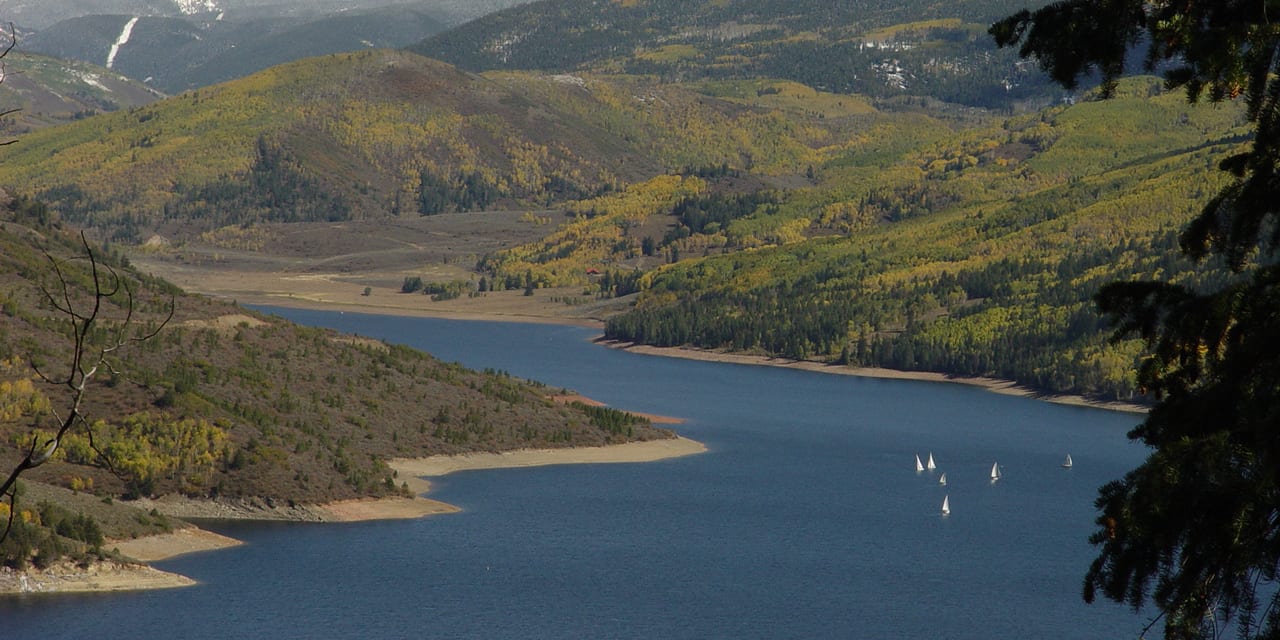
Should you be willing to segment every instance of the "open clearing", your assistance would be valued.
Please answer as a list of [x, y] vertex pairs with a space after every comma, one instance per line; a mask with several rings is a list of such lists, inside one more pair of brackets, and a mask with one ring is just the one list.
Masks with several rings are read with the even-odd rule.
[[[535, 222], [525, 211], [444, 214], [414, 218], [320, 223], [282, 223], [258, 225], [228, 237], [188, 241], [174, 245], [157, 242], [131, 251], [129, 259], [142, 270], [159, 276], [189, 291], [249, 303], [402, 314], [595, 324], [629, 304], [626, 299], [597, 301], [580, 288], [541, 289], [526, 297], [522, 291], [504, 291], [437, 302], [425, 295], [400, 293], [404, 278], [417, 276], [428, 282], [480, 279], [474, 265], [484, 255], [543, 238], [553, 227]], [[562, 212], [533, 212], [558, 224]]]

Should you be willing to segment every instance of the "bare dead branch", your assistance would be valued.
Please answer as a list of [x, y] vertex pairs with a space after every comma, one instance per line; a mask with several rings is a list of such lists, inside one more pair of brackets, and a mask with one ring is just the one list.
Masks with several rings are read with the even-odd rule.
[[[0, 53], [0, 85], [7, 79], [8, 72], [7, 65], [4, 60], [16, 46], [18, 40], [16, 34], [16, 28], [13, 22], [9, 22], [9, 36], [8, 41]], [[22, 111], [18, 108], [9, 109], [0, 112], [0, 117], [4, 117]], [[12, 140], [0, 141], [0, 146], [6, 146], [18, 143], [17, 138]]]
[[61, 263], [46, 253], [46, 257], [49, 261], [57, 281], [61, 288], [61, 295], [64, 304], [60, 305], [55, 294], [42, 285], [41, 290], [45, 297], [55, 310], [61, 313], [69, 315], [75, 319], [81, 319], [75, 313], [73, 304], [70, 298], [70, 293], [68, 279], [62, 270]]
[[17, 41], [15, 24], [12, 22], [8, 22], [9, 30], [9, 42], [1, 52], [0, 50], [0, 59], [4, 58], [16, 47]]
[[84, 424], [89, 446], [96, 456], [96, 461], [102, 464], [110, 473], [118, 478], [123, 477], [123, 473], [116, 469], [110, 457], [98, 447], [94, 440], [94, 432], [86, 420]]
[[[60, 415], [56, 409], [51, 410], [58, 427], [53, 435], [42, 442], [37, 434], [33, 434], [25, 455], [0, 486], [0, 495], [8, 495], [10, 502], [10, 524], [0, 536], [1, 542], [11, 529], [16, 494], [16, 482], [22, 473], [46, 463], [57, 451], [64, 437], [78, 426], [88, 435], [90, 447], [113, 474], [119, 475], [109, 459], [93, 440], [93, 429], [81, 409], [91, 381], [101, 371], [118, 372], [110, 357], [126, 345], [146, 341], [157, 335], [173, 318], [176, 306], [172, 297], [167, 315], [154, 330], [131, 335], [135, 320], [135, 295], [126, 278], [109, 265], [103, 264], [82, 232], [80, 238], [83, 255], [68, 261], [87, 260], [92, 292], [89, 300], [77, 304], [70, 279], [61, 262], [46, 253], [57, 281], [55, 291], [41, 284], [41, 291], [54, 310], [64, 315], [70, 325], [71, 350], [69, 367], [65, 376], [50, 376], [32, 360], [32, 368], [40, 379], [49, 384], [66, 388], [69, 394], [65, 415]], [[123, 293], [123, 317], [109, 334], [109, 338], [95, 348], [91, 346], [95, 327], [104, 321], [104, 306], [113, 298]]]
[[0, 541], [4, 540], [7, 536], [12, 528], [16, 512], [16, 487], [15, 489], [0, 495], [5, 495], [8, 499], [9, 512], [4, 531], [0, 535]]

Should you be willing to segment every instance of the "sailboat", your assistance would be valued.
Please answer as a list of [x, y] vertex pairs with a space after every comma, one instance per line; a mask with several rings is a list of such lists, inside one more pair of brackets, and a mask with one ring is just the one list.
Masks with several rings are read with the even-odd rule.
[[915, 456], [915, 466], [917, 472], [924, 472], [924, 467], [917, 453]]
[[991, 482], [995, 482], [1001, 478], [1001, 474], [997, 463], [993, 463], [993, 466], [991, 470], [990, 477]]
[[939, 482], [940, 485], [945, 486], [947, 483], [946, 474], [945, 472], [940, 475]]
[[928, 455], [928, 460], [926, 464], [926, 468], [931, 471], [936, 469], [936, 465], [931, 452]]
[[1068, 453], [1065, 460], [1061, 466], [1068, 469], [1072, 468], [1073, 464], [1072, 458]]
[[944, 496], [944, 500], [941, 508], [941, 512], [943, 516], [949, 515], [950, 511], [949, 504], [949, 495]]

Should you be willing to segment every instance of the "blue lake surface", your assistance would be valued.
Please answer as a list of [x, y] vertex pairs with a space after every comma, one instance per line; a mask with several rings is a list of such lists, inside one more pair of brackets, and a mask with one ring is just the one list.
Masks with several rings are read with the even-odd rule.
[[[155, 592], [0, 599], [0, 626], [5, 637], [82, 638], [955, 638], [1135, 638], [1150, 617], [1110, 603], [1084, 604], [1080, 597], [1083, 574], [1094, 554], [1089, 544], [1096, 488], [1140, 463], [1146, 452], [1124, 438], [1139, 416], [1057, 405], [949, 384], [881, 380], [638, 355], [594, 345], [592, 329], [561, 326], [459, 321], [268, 309], [289, 319], [415, 346], [474, 368], [494, 368], [577, 391], [616, 407], [686, 418], [677, 430], [708, 445], [707, 454], [647, 464], [565, 466], [456, 473], [436, 480], [432, 496], [464, 508], [459, 514], [409, 521], [333, 524], [218, 523], [209, 527], [248, 542], [239, 548], [172, 559], [156, 565], [201, 581], [193, 588]], [[914, 454], [937, 458], [938, 472], [915, 472]], [[994, 485], [988, 478], [992, 462], [1000, 462], [1005, 477]], [[950, 495], [951, 516], [939, 514], [944, 495]], [[1059, 466], [1069, 452], [1075, 468]]]

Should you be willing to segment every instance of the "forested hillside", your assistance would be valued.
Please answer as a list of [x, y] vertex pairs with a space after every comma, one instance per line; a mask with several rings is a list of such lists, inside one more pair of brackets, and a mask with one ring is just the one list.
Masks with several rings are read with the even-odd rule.
[[307, 60], [142, 108], [100, 116], [27, 136], [0, 169], [0, 180], [46, 197], [70, 221], [98, 229], [114, 241], [138, 242], [157, 232], [177, 239], [225, 227], [241, 235], [256, 222], [365, 219], [516, 207], [562, 207], [569, 221], [549, 226], [544, 240], [483, 258], [478, 267], [490, 288], [579, 287], [589, 297], [641, 294], [633, 312], [609, 321], [609, 337], [666, 345], [688, 344], [903, 368], [1006, 377], [1047, 390], [1129, 397], [1133, 345], [1110, 346], [1089, 297], [1106, 280], [1187, 270], [1170, 258], [1175, 233], [1216, 183], [1215, 162], [1245, 137], [1237, 107], [1187, 108], [1150, 78], [1128, 81], [1118, 101], [1091, 100], [1005, 118], [935, 102], [870, 101], [778, 80], [718, 81], [673, 85], [633, 77], [492, 72], [477, 76], [412, 54], [382, 51]]
[[[264, 500], [267, 504], [315, 504], [344, 498], [400, 494], [401, 486], [384, 459], [480, 450], [591, 445], [671, 436], [643, 421], [619, 421], [612, 411], [553, 403], [552, 390], [496, 372], [474, 372], [410, 349], [299, 326], [210, 299], [187, 295], [162, 281], [134, 273], [119, 255], [92, 247], [107, 291], [116, 274], [125, 285], [104, 302], [89, 347], [99, 349], [126, 320], [143, 335], [159, 332], [143, 342], [130, 341], [90, 383], [83, 407], [89, 423], [65, 436], [52, 461], [21, 476], [32, 493], [46, 495], [34, 485], [52, 484], [107, 500], [173, 494], [204, 498]], [[43, 290], [87, 315], [93, 304], [91, 267], [78, 238], [41, 204], [25, 198], [7, 199], [0, 209], [0, 467], [7, 476], [35, 441], [44, 443], [71, 407], [66, 387], [47, 384], [34, 374], [34, 366], [53, 378], [65, 375], [74, 357], [67, 316], [54, 310]], [[37, 514], [39, 506], [20, 497], [20, 508]], [[8, 501], [4, 500], [0, 521], [7, 520]]]
[[802, 172], [808, 148], [826, 137], [824, 130], [769, 110], [712, 98], [686, 88], [637, 79], [517, 74], [473, 75], [413, 54], [383, 50], [310, 59], [126, 112], [114, 113], [26, 136], [0, 166], [0, 182], [45, 199], [71, 222], [103, 229], [114, 239], [136, 243], [156, 230], [176, 235], [255, 221], [335, 220], [517, 206], [538, 207], [597, 195], [678, 167], [728, 164], [776, 173]]
[[986, 35], [986, 27], [994, 20], [1033, 3], [1009, 0], [946, 2], [864, 0], [859, 2], [764, 0], [707, 1], [663, 0], [622, 1], [555, 0], [529, 4], [492, 14], [422, 41], [412, 49], [470, 70], [523, 69], [562, 72], [590, 70], [654, 75], [670, 82], [715, 79], [777, 78], [797, 81], [818, 89], [877, 97], [923, 96], [964, 105], [1007, 108], [1029, 100], [1038, 102], [1058, 94], [1030, 64], [1019, 61], [1014, 51], [997, 50]]
[[867, 134], [814, 153], [810, 186], [783, 190], [745, 183], [731, 172], [657, 178], [619, 193], [575, 204], [577, 218], [545, 241], [498, 254], [484, 263], [499, 286], [519, 286], [523, 278], [547, 286], [581, 285], [606, 297], [640, 292], [634, 310], [609, 320], [606, 337], [666, 346], [691, 345], [907, 369], [1008, 378], [1049, 391], [1129, 398], [1135, 391], [1131, 377], [1137, 345], [1112, 345], [1090, 298], [1102, 284], [1118, 279], [1164, 277], [1194, 285], [1225, 277], [1213, 264], [1198, 269], [1176, 256], [1176, 233], [1218, 183], [1217, 162], [1246, 141], [1242, 111], [1235, 106], [1187, 107], [1178, 95], [1162, 95], [1157, 80], [1139, 77], [1123, 84], [1116, 100], [1092, 101], [958, 130], [924, 115], [880, 114], [870, 117]]

